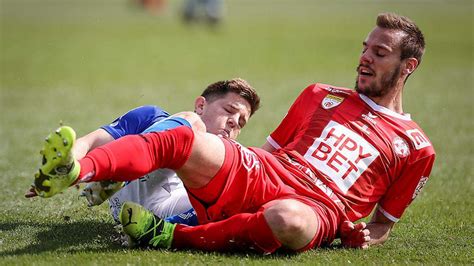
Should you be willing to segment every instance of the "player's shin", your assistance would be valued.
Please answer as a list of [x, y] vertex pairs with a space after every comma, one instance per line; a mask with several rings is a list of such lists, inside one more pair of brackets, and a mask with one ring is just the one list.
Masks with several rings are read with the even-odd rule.
[[126, 181], [130, 181], [138, 178], [152, 171], [160, 168], [179, 169], [186, 162], [190, 155], [194, 138], [194, 132], [188, 127], [182, 126], [177, 128], [161, 132], [155, 132], [142, 135], [132, 135], [124, 137], [95, 149], [82, 159], [80, 160], [81, 168], [80, 178], [82, 182], [101, 181], [105, 180]]
[[238, 250], [247, 251], [252, 250], [259, 253], [268, 254], [272, 253], [281, 246], [281, 243], [276, 239], [266, 221], [262, 211], [253, 214], [245, 213], [235, 215], [225, 220], [219, 221], [197, 226], [191, 226], [177, 225], [174, 231], [174, 235], [173, 242], [171, 247], [179, 249], [197, 249], [209, 251], [233, 251]]

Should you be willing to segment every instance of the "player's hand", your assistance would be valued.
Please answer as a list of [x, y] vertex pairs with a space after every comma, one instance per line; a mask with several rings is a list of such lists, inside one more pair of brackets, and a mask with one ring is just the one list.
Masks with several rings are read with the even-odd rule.
[[[39, 196], [38, 195], [35, 189], [34, 185], [33, 185], [26, 191], [24, 196], [27, 198], [31, 198]], [[75, 185], [76, 188], [79, 189], [79, 185]]]
[[86, 186], [79, 196], [81, 196], [86, 198], [89, 207], [96, 206], [101, 204], [116, 192], [122, 188], [124, 182], [101, 181], [103, 182], [92, 182], [86, 185]]
[[27, 198], [32, 198], [38, 196], [35, 190], [34, 186], [31, 186], [26, 192], [24, 196]]
[[341, 224], [340, 233], [341, 239], [343, 247], [352, 248], [359, 248], [366, 249], [369, 247], [370, 237], [370, 231], [366, 227], [366, 223], [362, 222], [357, 224], [355, 224], [349, 221], [345, 221]]

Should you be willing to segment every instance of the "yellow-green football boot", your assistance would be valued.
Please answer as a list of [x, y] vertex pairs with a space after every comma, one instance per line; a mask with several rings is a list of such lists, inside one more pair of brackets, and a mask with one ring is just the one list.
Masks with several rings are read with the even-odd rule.
[[171, 246], [173, 238], [173, 233], [176, 225], [166, 221], [156, 216], [150, 211], [138, 204], [131, 202], [125, 202], [122, 206], [119, 216], [120, 223], [121, 223], [123, 232], [129, 237], [129, 245], [137, 245], [142, 247], [161, 248], [169, 249]]
[[72, 148], [76, 139], [76, 133], [71, 127], [65, 126], [61, 126], [57, 130], [46, 137], [41, 153], [42, 157], [42, 165], [35, 175], [34, 183], [33, 187], [38, 195], [45, 198], [51, 197], [63, 191], [76, 182], [80, 172], [80, 164], [74, 158], [72, 152]]

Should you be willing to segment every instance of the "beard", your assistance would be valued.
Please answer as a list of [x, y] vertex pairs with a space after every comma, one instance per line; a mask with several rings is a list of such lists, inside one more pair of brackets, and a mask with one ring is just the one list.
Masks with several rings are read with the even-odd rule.
[[374, 80], [364, 88], [360, 88], [358, 84], [358, 78], [360, 74], [356, 77], [355, 88], [357, 92], [365, 95], [369, 97], [381, 97], [386, 95], [395, 87], [400, 76], [401, 68], [401, 63], [393, 71], [383, 74], [380, 81], [380, 84], [377, 84], [376, 80]]

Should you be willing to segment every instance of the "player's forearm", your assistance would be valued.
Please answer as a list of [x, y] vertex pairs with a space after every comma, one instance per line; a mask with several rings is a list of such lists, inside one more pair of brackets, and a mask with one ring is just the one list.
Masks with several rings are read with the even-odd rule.
[[114, 140], [112, 136], [103, 129], [98, 129], [78, 139], [74, 145], [73, 149], [73, 153], [74, 157], [78, 160], [83, 158], [89, 151], [97, 147], [101, 146]]
[[369, 230], [370, 234], [369, 233], [370, 238], [369, 245], [378, 245], [382, 244], [388, 239], [391, 229], [392, 225], [383, 223], [371, 222], [367, 224], [367, 229]]
[[87, 153], [90, 149], [90, 146], [88, 142], [83, 138], [79, 138], [74, 145], [73, 150], [73, 156], [78, 160], [83, 158]]

